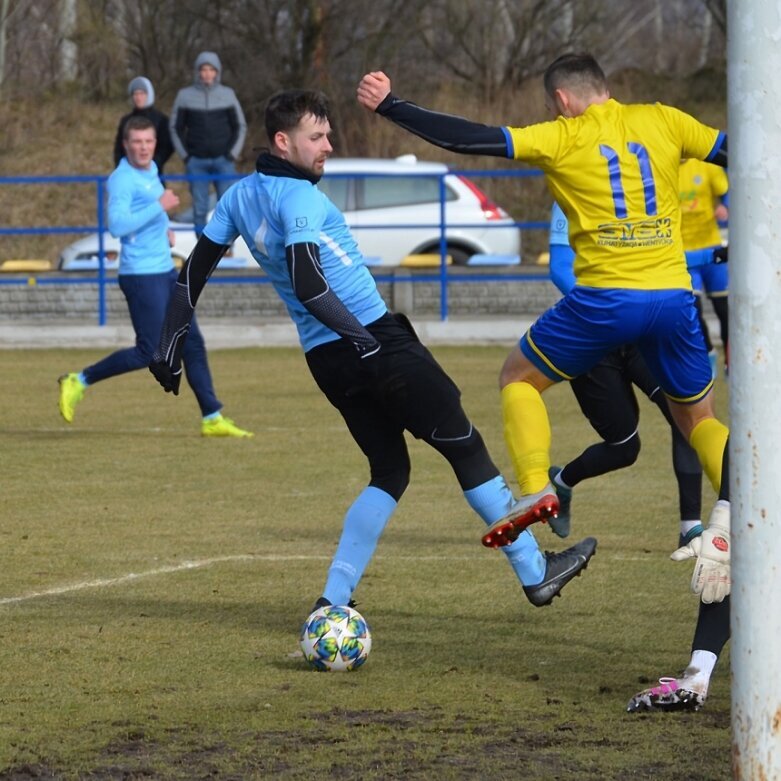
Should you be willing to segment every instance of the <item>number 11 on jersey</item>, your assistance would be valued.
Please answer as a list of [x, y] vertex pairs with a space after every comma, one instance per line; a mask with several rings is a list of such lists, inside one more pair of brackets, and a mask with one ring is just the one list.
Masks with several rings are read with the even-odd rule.
[[[628, 215], [618, 153], [608, 145], [600, 144], [599, 149], [602, 156], [606, 158], [608, 167], [608, 172], [615, 212], [617, 219], [626, 219]], [[643, 186], [646, 216], [653, 216], [657, 215], [656, 192], [649, 156], [646, 148], [641, 144], [634, 142], [627, 142], [627, 149], [637, 160]]]

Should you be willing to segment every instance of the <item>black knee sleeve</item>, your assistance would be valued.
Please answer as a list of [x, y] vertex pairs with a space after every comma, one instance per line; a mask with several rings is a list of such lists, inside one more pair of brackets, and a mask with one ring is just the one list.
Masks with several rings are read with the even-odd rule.
[[628, 439], [618, 444], [608, 443], [605, 444], [608, 462], [612, 464], [611, 470], [629, 467], [635, 463], [640, 452], [641, 446], [639, 435], [636, 433]]
[[409, 483], [411, 467], [409, 457], [405, 449], [396, 453], [384, 452], [382, 456], [370, 458], [370, 485], [387, 493], [398, 503]]
[[569, 486], [574, 487], [583, 480], [591, 478], [630, 466], [635, 463], [640, 451], [640, 439], [636, 432], [631, 438], [619, 444], [611, 444], [604, 442], [590, 446], [564, 468], [562, 478]]
[[478, 486], [497, 476], [499, 471], [491, 459], [480, 434], [466, 416], [463, 410], [459, 408], [445, 420], [440, 423], [424, 440], [444, 456], [450, 464], [462, 489], [466, 491]]
[[397, 502], [400, 500], [409, 483], [410, 471], [410, 469], [379, 473], [375, 474], [373, 469], [369, 485], [379, 489], [387, 493]]

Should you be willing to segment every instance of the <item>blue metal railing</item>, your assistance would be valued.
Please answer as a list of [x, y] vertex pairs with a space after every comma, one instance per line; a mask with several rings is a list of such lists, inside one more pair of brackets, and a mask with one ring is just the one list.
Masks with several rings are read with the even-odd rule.
[[[413, 283], [438, 282], [440, 289], [440, 318], [446, 321], [448, 314], [448, 283], [527, 281], [539, 281], [547, 278], [537, 274], [518, 272], [497, 273], [475, 269], [468, 274], [451, 271], [447, 264], [447, 231], [460, 228], [505, 228], [513, 226], [520, 230], [548, 230], [548, 221], [529, 221], [469, 223], [446, 222], [447, 196], [446, 176], [452, 176], [496, 178], [501, 177], [524, 178], [537, 178], [542, 176], [542, 171], [526, 169], [471, 170], [464, 169], [449, 169], [443, 173], [410, 171], [404, 173], [404, 177], [437, 178], [439, 193], [439, 223], [364, 224], [351, 226], [351, 230], [435, 228], [439, 231], [439, 249], [440, 261], [438, 273], [412, 275], [409, 281]], [[34, 185], [95, 184], [96, 225], [0, 227], [0, 236], [96, 233], [98, 241], [98, 266], [96, 276], [70, 274], [36, 276], [36, 284], [46, 285], [61, 284], [98, 284], [98, 324], [105, 325], [107, 321], [107, 286], [116, 283], [116, 279], [107, 275], [104, 235], [108, 228], [105, 210], [105, 199], [107, 175], [74, 175], [70, 176], [36, 176], [0, 177], [0, 185]], [[269, 284], [269, 277], [258, 275], [223, 274], [211, 280], [218, 283], [236, 283]], [[233, 181], [242, 178], [247, 174], [194, 176], [184, 175], [165, 175], [166, 181], [221, 180]], [[328, 179], [391, 178], [398, 174], [345, 172], [328, 174]], [[28, 285], [28, 279], [0, 277], [0, 285]], [[374, 278], [379, 282], [395, 282], [397, 277], [373, 270]]]

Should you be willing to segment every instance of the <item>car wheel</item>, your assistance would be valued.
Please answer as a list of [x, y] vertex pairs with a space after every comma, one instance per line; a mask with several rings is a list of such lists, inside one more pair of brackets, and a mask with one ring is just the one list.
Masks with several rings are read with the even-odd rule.
[[453, 265], [458, 265], [460, 266], [467, 265], [469, 259], [473, 253], [461, 247], [447, 246], [447, 253], [451, 256]]

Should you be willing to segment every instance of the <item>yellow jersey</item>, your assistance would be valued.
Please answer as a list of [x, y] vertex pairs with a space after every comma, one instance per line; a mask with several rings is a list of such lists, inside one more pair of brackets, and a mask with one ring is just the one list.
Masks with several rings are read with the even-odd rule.
[[658, 289], [691, 288], [691, 279], [687, 271], [681, 234], [678, 174], [681, 158], [705, 158], [714, 151], [721, 137], [720, 131], [702, 124], [682, 111], [660, 104], [622, 104], [613, 99], [590, 105], [582, 115], [518, 128], [506, 127], [513, 157], [543, 169], [550, 191], [569, 219], [571, 244], [576, 253], [574, 271], [579, 285], [603, 288]]
[[726, 171], [718, 166], [695, 159], [687, 159], [679, 167], [679, 188], [681, 207], [681, 226], [684, 250], [694, 250], [721, 245], [721, 237], [714, 211], [718, 198], [728, 192], [728, 181]]

